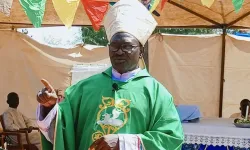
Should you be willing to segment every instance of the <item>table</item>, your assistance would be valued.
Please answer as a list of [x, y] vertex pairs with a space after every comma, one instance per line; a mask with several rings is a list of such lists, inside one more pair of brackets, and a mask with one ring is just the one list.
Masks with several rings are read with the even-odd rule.
[[185, 136], [185, 143], [188, 144], [201, 144], [206, 145], [235, 147], [246, 148], [250, 148], [250, 128], [238, 128], [234, 126], [233, 121], [235, 119], [215, 118], [203, 118], [197, 123], [182, 123]]

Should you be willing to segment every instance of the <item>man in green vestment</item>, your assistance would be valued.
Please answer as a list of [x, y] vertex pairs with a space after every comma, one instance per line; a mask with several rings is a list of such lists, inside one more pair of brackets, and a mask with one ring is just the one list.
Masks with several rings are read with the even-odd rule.
[[145, 44], [157, 25], [156, 22], [148, 10], [137, 0], [120, 0], [109, 10], [104, 20], [104, 24], [109, 42], [109, 53], [112, 67], [101, 73], [85, 79], [70, 87], [65, 91], [65, 100], [57, 104], [57, 96], [52, 86], [45, 80], [41, 80], [45, 86], [37, 95], [37, 100], [40, 103], [37, 110], [37, 121], [42, 133], [42, 144], [44, 149], [67, 150], [165, 150], [180, 150], [183, 140], [183, 132], [180, 120], [171, 95], [160, 83], [150, 76], [146, 69], [139, 68], [139, 60], [142, 59]]

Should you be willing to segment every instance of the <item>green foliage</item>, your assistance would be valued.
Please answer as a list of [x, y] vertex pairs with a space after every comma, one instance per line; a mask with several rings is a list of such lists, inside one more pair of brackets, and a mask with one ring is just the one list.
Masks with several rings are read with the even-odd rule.
[[156, 28], [156, 30], [152, 33], [158, 33], [173, 34], [191, 35], [207, 34], [214, 34], [218, 32], [218, 30], [216, 29], [209, 29], [193, 28]]
[[103, 46], [107, 46], [108, 42], [106, 35], [105, 30], [106, 29], [102, 28], [98, 31], [97, 32], [91, 27], [82, 27], [82, 39], [84, 44], [98, 45]]
[[[191, 35], [210, 34], [221, 34], [223, 30], [219, 29], [211, 29], [193, 28], [156, 28], [153, 34], [156, 33], [174, 34]], [[104, 28], [101, 28], [99, 32], [94, 31], [92, 27], [82, 27], [82, 37], [83, 41], [85, 44], [89, 44], [105, 46], [109, 43], [108, 42]], [[239, 30], [235, 30], [229, 29], [231, 30], [227, 30], [227, 32], [232, 34]]]

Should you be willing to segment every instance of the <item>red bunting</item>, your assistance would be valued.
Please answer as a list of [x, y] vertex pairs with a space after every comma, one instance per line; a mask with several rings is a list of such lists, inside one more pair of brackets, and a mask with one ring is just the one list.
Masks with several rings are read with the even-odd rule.
[[102, 21], [109, 7], [109, 1], [107, 0], [108, 1], [100, 0], [81, 0], [82, 3], [86, 12], [86, 13], [88, 16], [91, 22], [94, 29], [94, 30], [98, 31], [100, 29]]
[[161, 3], [161, 11], [163, 9], [165, 4], [168, 0], [162, 0]]

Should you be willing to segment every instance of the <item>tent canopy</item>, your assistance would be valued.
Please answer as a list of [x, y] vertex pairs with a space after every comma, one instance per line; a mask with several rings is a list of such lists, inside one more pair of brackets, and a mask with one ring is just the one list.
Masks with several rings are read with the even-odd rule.
[[[162, 15], [156, 18], [159, 27], [180, 28], [219, 28], [223, 29], [222, 40], [221, 66], [220, 89], [219, 116], [222, 117], [223, 91], [224, 85], [223, 81], [224, 79], [225, 55], [226, 29], [230, 28], [250, 28], [250, 16], [249, 18], [250, 10], [250, 4], [248, 1], [244, 1], [242, 9], [237, 13], [234, 11], [234, 7], [231, 0], [215, 0], [212, 6], [209, 8], [201, 5], [201, 0], [168, 0], [161, 12], [160, 8], [160, 4], [156, 10]], [[19, 2], [20, 1], [14, 1], [11, 9], [11, 13], [9, 17], [7, 17], [0, 13], [0, 29], [31, 27], [33, 27], [31, 23], [25, 14]], [[43, 21], [42, 26], [58, 26], [63, 25], [57, 15], [53, 6], [52, 0], [47, 0], [45, 13]], [[91, 25], [91, 24], [84, 10], [82, 5], [80, 4], [76, 13], [75, 18], [73, 24], [74, 26]], [[117, 1], [115, 0], [109, 0], [112, 1]], [[148, 62], [148, 60], [145, 61]]]
[[[161, 12], [159, 3], [157, 10], [161, 15], [160, 17], [155, 17], [161, 27], [207, 27], [220, 28], [229, 26], [236, 27], [250, 27], [249, 20], [250, 22], [250, 17], [248, 16], [250, 13], [250, 3], [247, 1], [245, 1], [241, 10], [237, 14], [234, 10], [234, 7], [231, 0], [215, 0], [211, 8], [207, 8], [201, 4], [201, 0], [168, 0]], [[13, 3], [10, 16], [8, 17], [1, 13], [0, 14], [0, 28], [8, 28], [33, 27], [20, 4], [19, 1], [13, 1]], [[56, 12], [53, 6], [52, 0], [48, 0], [46, 3], [46, 8], [42, 26], [59, 26], [63, 25], [56, 13]], [[80, 3], [78, 9], [76, 13], [73, 25], [77, 26], [84, 25], [91, 25], [82, 5]], [[110, 0], [115, 1], [117, 0]]]

